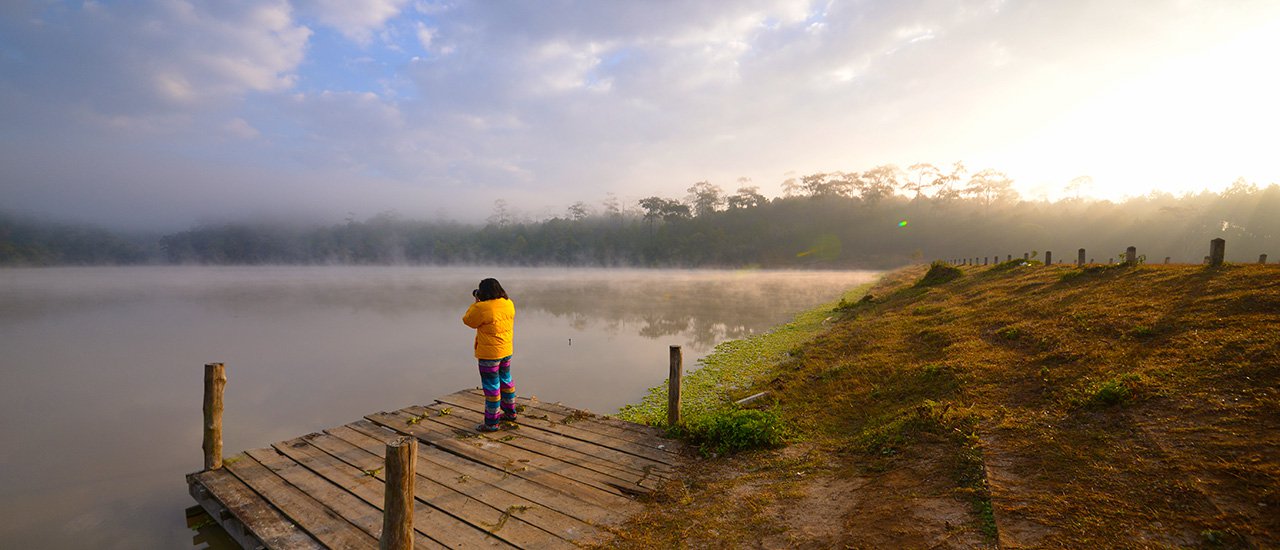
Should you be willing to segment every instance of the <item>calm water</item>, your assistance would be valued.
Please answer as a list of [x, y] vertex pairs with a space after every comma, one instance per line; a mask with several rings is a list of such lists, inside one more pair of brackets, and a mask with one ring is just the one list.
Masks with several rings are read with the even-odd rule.
[[288, 267], [242, 268], [144, 267], [139, 268], [0, 269], [0, 548], [175, 548], [200, 546], [185, 524], [184, 509], [192, 504], [182, 475], [201, 468], [201, 402], [203, 363], [221, 361], [228, 365], [224, 435], [226, 455], [358, 419], [367, 413], [406, 406], [479, 384], [471, 352], [473, 331], [459, 323], [476, 282], [487, 275], [499, 278], [518, 305], [514, 377], [519, 393], [610, 414], [666, 378], [668, 344], [684, 345], [687, 369], [719, 342], [763, 331], [874, 276], [868, 272], [760, 272], [369, 267]]

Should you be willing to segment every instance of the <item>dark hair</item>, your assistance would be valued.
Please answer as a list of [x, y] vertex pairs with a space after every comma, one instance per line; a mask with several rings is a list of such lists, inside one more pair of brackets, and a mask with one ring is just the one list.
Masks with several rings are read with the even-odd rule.
[[485, 301], [500, 298], [509, 298], [506, 292], [495, 278], [486, 278], [480, 282], [477, 290], [476, 297], [481, 301]]

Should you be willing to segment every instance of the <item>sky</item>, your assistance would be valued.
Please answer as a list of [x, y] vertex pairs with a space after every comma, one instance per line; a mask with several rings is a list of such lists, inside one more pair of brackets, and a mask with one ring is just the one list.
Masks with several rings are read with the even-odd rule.
[[1238, 178], [1262, 185], [1280, 181], [1280, 61], [1280, 1], [1167, 0], [656, 1], [184, 0], [87, 1], [7, 0], [0, 2], [0, 210], [127, 229], [178, 229], [204, 223], [272, 219], [334, 223], [390, 211], [411, 218], [483, 221], [498, 199], [532, 220], [561, 214], [576, 200], [598, 207], [611, 193], [627, 205], [649, 195], [682, 198], [693, 183], [706, 180], [731, 192], [745, 183], [776, 197], [787, 177], [922, 162], [1004, 170], [1025, 198], [1061, 198], [1069, 181], [1083, 175], [1093, 180], [1078, 193], [1111, 200], [1162, 190], [1177, 194], [1225, 188]]

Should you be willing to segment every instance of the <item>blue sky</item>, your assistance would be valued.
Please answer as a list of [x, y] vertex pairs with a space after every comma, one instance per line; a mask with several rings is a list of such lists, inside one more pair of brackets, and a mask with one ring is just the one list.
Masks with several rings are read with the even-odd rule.
[[481, 221], [499, 198], [531, 220], [557, 215], [576, 200], [597, 206], [611, 193], [628, 203], [649, 195], [680, 197], [692, 183], [706, 179], [731, 191], [744, 180], [776, 196], [784, 179], [804, 174], [926, 162], [1005, 170], [1027, 197], [1057, 197], [1075, 176], [1092, 176], [1091, 194], [1111, 199], [1160, 189], [1177, 193], [1224, 187], [1239, 177], [1261, 184], [1280, 181], [1276, 56], [1280, 49], [1280, 3], [1269, 1], [1134, 0], [1125, 2], [1004, 0], [655, 2], [567, 1], [282, 0], [201, 2], [160, 0], [78, 2], [11, 0], [0, 5], [0, 209], [127, 228], [180, 228], [198, 223], [266, 218], [330, 222], [393, 210], [405, 216]]

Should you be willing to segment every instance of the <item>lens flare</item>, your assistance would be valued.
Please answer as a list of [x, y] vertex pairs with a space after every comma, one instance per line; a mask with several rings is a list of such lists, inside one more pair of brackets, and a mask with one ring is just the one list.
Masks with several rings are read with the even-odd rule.
[[903, 220], [897, 223], [898, 227], [905, 227], [908, 225], [908, 221], [907, 220]]

